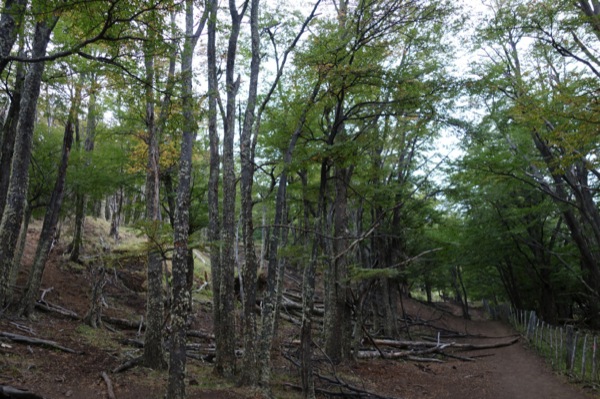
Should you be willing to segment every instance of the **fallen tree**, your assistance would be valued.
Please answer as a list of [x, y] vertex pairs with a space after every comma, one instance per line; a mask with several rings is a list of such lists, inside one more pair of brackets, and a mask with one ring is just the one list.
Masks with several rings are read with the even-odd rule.
[[6, 332], [0, 332], [0, 337], [3, 337], [9, 339], [14, 342], [20, 343], [24, 343], [32, 345], [48, 347], [60, 350], [69, 353], [77, 354], [81, 354], [83, 352], [76, 351], [70, 348], [61, 345], [54, 341], [29, 337], [17, 334]]

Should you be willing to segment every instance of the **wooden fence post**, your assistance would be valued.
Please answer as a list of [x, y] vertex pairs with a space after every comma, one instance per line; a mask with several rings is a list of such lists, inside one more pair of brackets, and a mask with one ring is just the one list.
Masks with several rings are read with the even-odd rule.
[[581, 374], [581, 378], [583, 382], [585, 380], [586, 364], [586, 355], [588, 334], [585, 334], [585, 335], [582, 347], [582, 359]]
[[574, 342], [574, 332], [573, 327], [569, 325], [566, 328], [566, 369], [568, 373], [572, 370], [574, 353], [573, 340]]
[[594, 382], [597, 380], [597, 336], [594, 336], [592, 354], [592, 372], [591, 381]]
[[526, 338], [531, 339], [534, 335], [535, 331], [535, 327], [537, 319], [535, 312], [536, 311], [531, 311], [530, 314], [529, 321], [527, 329]]

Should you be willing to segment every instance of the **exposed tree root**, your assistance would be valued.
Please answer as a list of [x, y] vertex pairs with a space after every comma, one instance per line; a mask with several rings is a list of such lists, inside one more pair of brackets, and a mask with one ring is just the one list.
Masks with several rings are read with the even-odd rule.
[[106, 372], [102, 372], [101, 375], [102, 379], [103, 379], [107, 386], [107, 394], [109, 399], [116, 399], [114, 392], [112, 383], [109, 377]]

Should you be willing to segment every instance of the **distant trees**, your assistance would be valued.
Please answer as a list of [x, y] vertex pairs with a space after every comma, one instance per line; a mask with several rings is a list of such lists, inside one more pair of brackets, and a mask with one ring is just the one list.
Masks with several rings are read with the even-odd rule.
[[[504, 231], [502, 241], [513, 249], [505, 248], [495, 262], [509, 297], [516, 306], [535, 306], [547, 321], [552, 321], [569, 316], [574, 302], [592, 325], [597, 325], [600, 266], [596, 255], [600, 244], [598, 239], [597, 170], [596, 154], [598, 143], [596, 137], [598, 72], [596, 18], [593, 5], [587, 2], [545, 2], [510, 1], [489, 3], [487, 22], [479, 27], [476, 38], [483, 55], [481, 62], [474, 64], [473, 72], [482, 78], [472, 86], [486, 112], [483, 123], [469, 134], [469, 158], [479, 162], [469, 162], [471, 170], [480, 170], [472, 181], [474, 196], [495, 192], [494, 198], [488, 197], [484, 206], [495, 215], [498, 231]], [[537, 298], [528, 298], [524, 286], [536, 281]], [[519, 276], [524, 264], [528, 274]], [[507, 157], [501, 161], [497, 156], [500, 152]], [[573, 259], [574, 248], [580, 254]]]

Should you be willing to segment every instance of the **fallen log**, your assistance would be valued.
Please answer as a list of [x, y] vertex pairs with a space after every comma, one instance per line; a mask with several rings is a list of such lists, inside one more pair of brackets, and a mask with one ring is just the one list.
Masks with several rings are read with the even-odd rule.
[[383, 352], [372, 350], [361, 350], [357, 351], [357, 359], [367, 359], [378, 358], [382, 357], [386, 359], [396, 359], [412, 357], [415, 358], [420, 357], [423, 355], [439, 353], [450, 346], [452, 344], [441, 344], [441, 345], [421, 350], [395, 351], [381, 351]]
[[[373, 339], [372, 342], [379, 346], [385, 346], [403, 349], [425, 347], [435, 347], [439, 345], [437, 342], [421, 341], [407, 341], [383, 339]], [[489, 344], [481, 344], [459, 343], [453, 342], [448, 345], [452, 347], [463, 350], [478, 350], [498, 348], [512, 345], [519, 341], [518, 337], [509, 341]]]
[[205, 332], [197, 330], [190, 330], [185, 333], [189, 337], [193, 337], [211, 340], [214, 340], [215, 338], [214, 334], [212, 334]]
[[23, 343], [39, 346], [45, 346], [56, 349], [66, 352], [76, 354], [80, 354], [82, 353], [61, 345], [54, 341], [29, 337], [17, 334], [6, 332], [0, 332], [0, 337], [4, 337], [9, 339], [14, 342]]
[[131, 329], [138, 329], [142, 323], [136, 321], [132, 321], [127, 319], [113, 317], [102, 315], [102, 321], [105, 322], [124, 328]]
[[10, 386], [0, 385], [0, 398], [5, 399], [45, 399], [44, 397], [36, 394], [29, 391], [16, 388]]

